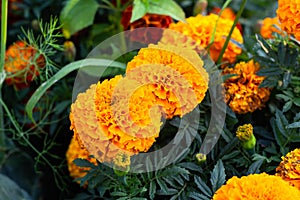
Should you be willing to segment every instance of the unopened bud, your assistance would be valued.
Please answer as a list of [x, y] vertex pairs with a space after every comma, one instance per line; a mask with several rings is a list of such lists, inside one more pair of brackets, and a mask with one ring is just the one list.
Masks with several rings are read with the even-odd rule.
[[256, 139], [253, 133], [253, 126], [250, 124], [244, 124], [246, 125], [239, 126], [236, 132], [236, 135], [239, 140], [240, 140], [242, 146], [245, 150], [249, 151], [249, 153], [253, 151], [255, 147], [256, 143]]
[[194, 15], [200, 14], [202, 15], [206, 15], [207, 13], [207, 4], [208, 6], [207, 0], [198, 0], [195, 4], [193, 12]]

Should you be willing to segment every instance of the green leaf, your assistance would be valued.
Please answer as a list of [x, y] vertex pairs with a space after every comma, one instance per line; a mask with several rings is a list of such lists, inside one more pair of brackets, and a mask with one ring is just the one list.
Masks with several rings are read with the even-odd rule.
[[255, 174], [260, 173], [259, 167], [260, 168], [264, 161], [264, 159], [260, 159], [262, 160], [257, 160], [257, 161], [251, 164], [248, 170], [247, 175], [251, 174]]
[[156, 191], [156, 185], [155, 181], [151, 181], [150, 183], [149, 190], [149, 195], [150, 199], [154, 199]]
[[185, 13], [179, 5], [173, 0], [164, 0], [162, 1], [150, 1], [149, 4], [148, 13], [164, 15], [167, 15], [171, 17], [176, 20], [181, 21], [185, 21]]
[[289, 101], [284, 104], [282, 112], [286, 112], [291, 109], [291, 108], [293, 104], [293, 102], [291, 101]]
[[290, 124], [285, 128], [300, 128], [300, 122], [295, 122]]
[[191, 192], [189, 195], [189, 197], [194, 199], [197, 200], [209, 200], [211, 199], [201, 194], [195, 192]]
[[195, 175], [194, 180], [194, 181], [201, 192], [202, 193], [208, 197], [212, 197], [212, 193], [213, 194], [211, 190], [199, 176]]
[[93, 24], [94, 18], [96, 13], [98, 9], [98, 5], [97, 1], [93, 0], [83, 0], [85, 1], [77, 0], [69, 0], [61, 12], [60, 17], [60, 21], [63, 26], [63, 33], [67, 39], [72, 35], [78, 31], [79, 31]]
[[295, 105], [300, 107], [300, 98], [295, 98], [294, 97], [293, 102]]
[[143, 0], [134, 0], [133, 5], [132, 15], [130, 20], [130, 24], [131, 23], [141, 18], [147, 13], [148, 9], [147, 7], [148, 7], [146, 3], [145, 4]]
[[54, 84], [59, 80], [61, 79], [70, 73], [83, 67], [88, 66], [99, 66], [98, 70], [100, 70], [104, 71], [108, 66], [111, 67], [115, 67], [123, 69], [125, 69], [125, 64], [104, 59], [82, 59], [84, 60], [77, 61], [69, 64], [64, 67], [60, 70], [53, 76], [45, 82], [36, 90], [27, 103], [25, 108], [26, 112], [31, 120], [34, 121], [32, 113], [33, 113], [33, 109], [39, 100], [46, 91]]
[[15, 200], [29, 200], [33, 199], [28, 195], [28, 193], [21, 188], [12, 180], [8, 177], [2, 174], [0, 174], [0, 198], [10, 200], [8, 199]]
[[210, 180], [212, 185], [212, 189], [214, 193], [215, 192], [224, 184], [226, 180], [224, 179], [226, 178], [225, 169], [222, 160], [219, 160], [215, 166], [211, 174], [211, 178]]
[[80, 167], [95, 168], [95, 165], [87, 160], [85, 159], [80, 158], [76, 158], [73, 162], [74, 164]]

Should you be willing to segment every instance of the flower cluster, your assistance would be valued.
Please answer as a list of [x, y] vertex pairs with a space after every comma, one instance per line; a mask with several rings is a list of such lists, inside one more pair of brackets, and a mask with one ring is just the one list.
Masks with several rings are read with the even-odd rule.
[[213, 200], [225, 200], [223, 199], [230, 200], [263, 200], [270, 199], [274, 200], [293, 199], [300, 199], [300, 191], [295, 188], [291, 186], [286, 182], [281, 179], [280, 177], [266, 174], [265, 172], [261, 174], [253, 174], [239, 178], [235, 176], [228, 180], [227, 183], [217, 190], [214, 196], [213, 195]]
[[281, 24], [281, 28], [289, 34], [290, 34], [294, 35], [297, 40], [300, 40], [300, 11], [299, 13], [300, 5], [300, 1], [298, 0], [278, 0], [278, 4], [277, 15]]
[[276, 175], [281, 177], [282, 178], [286, 181], [290, 183], [290, 185], [297, 187], [300, 191], [300, 150], [299, 148], [290, 152], [284, 157], [282, 157], [282, 160], [278, 167], [276, 169], [277, 172]]
[[273, 38], [273, 33], [277, 33], [283, 35], [283, 31], [280, 30], [280, 23], [278, 17], [273, 17], [275, 18], [266, 17], [262, 22], [261, 26], [260, 33], [262, 37], [268, 39]]
[[[208, 48], [211, 58], [215, 61], [217, 61], [224, 43], [233, 23], [231, 19], [220, 18], [215, 14], [211, 14], [207, 16], [202, 16], [200, 14], [194, 17], [190, 17], [186, 19], [186, 22], [171, 23], [169, 29], [174, 30], [174, 31], [170, 31], [165, 31], [161, 40], [162, 43], [169, 44], [177, 45], [180, 47], [191, 48], [200, 51], [204, 48]], [[232, 33], [231, 40], [227, 47], [223, 56], [223, 61], [227, 61], [232, 63], [236, 60], [236, 56], [240, 54], [242, 50], [238, 44], [238, 43], [243, 44], [243, 38], [240, 31], [236, 27]], [[210, 44], [212, 36], [214, 34], [214, 39], [212, 44]], [[182, 34], [174, 34], [175, 30]], [[216, 30], [214, 33], [214, 28], [216, 25]]]
[[129, 158], [134, 154], [148, 151], [159, 135], [162, 117], [165, 111], [167, 119], [176, 116], [182, 116], [192, 111], [203, 99], [208, 88], [208, 75], [203, 66], [203, 62], [194, 50], [189, 49], [187, 50], [179, 49], [174, 51], [174, 46], [160, 44], [158, 45], [151, 45], [147, 48], [142, 48], [137, 55], [127, 65], [126, 76], [123, 77], [119, 75], [109, 80], [105, 80], [96, 84], [91, 85], [89, 89], [78, 95], [76, 101], [72, 104], [70, 116], [71, 128], [80, 145], [88, 150], [95, 158], [101, 162], [108, 162], [113, 163], [116, 168], [127, 169], [128, 165], [127, 159], [121, 165], [119, 157]]
[[260, 65], [252, 60], [249, 61], [237, 63], [233, 68], [227, 67], [223, 70], [223, 74], [234, 74], [234, 76], [225, 81], [224, 85], [226, 92], [226, 101], [230, 107], [233, 111], [239, 114], [244, 114], [250, 112], [254, 112], [255, 110], [263, 108], [265, 104], [268, 100], [270, 95], [270, 88], [259, 88], [260, 83], [264, 80], [265, 77], [259, 76], [255, 74], [260, 68]]
[[6, 81], [7, 85], [13, 85], [16, 89], [20, 89], [29, 86], [29, 83], [33, 81], [40, 73], [39, 70], [45, 67], [45, 59], [43, 55], [38, 52], [36, 48], [30, 45], [23, 41], [17, 41], [7, 49], [6, 53], [5, 62], [4, 68], [7, 74]]

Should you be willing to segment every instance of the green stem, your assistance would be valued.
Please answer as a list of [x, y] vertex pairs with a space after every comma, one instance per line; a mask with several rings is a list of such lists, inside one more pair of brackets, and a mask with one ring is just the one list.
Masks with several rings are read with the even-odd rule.
[[[5, 55], [6, 48], [7, 32], [7, 20], [8, 4], [8, 0], [2, 0], [1, 13], [2, 13], [1, 20], [1, 39], [0, 62], [0, 98], [2, 101], [2, 85], [4, 81], [5, 75], [4, 71]], [[0, 105], [0, 146], [3, 147], [5, 146], [4, 124], [4, 117], [2, 105]]]
[[231, 38], [231, 36], [235, 28], [242, 13], [244, 9], [247, 2], [247, 0], [243, 0], [242, 4], [237, 14], [236, 13], [236, 17], [232, 26], [229, 33], [223, 46], [217, 61], [217, 64], [220, 64], [222, 60], [223, 56]]

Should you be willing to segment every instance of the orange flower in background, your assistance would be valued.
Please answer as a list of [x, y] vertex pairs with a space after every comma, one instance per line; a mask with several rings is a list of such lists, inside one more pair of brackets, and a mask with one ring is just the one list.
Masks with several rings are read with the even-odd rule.
[[300, 199], [300, 191], [290, 185], [279, 177], [266, 174], [265, 172], [261, 174], [253, 174], [239, 178], [235, 176], [228, 180], [226, 184], [219, 188], [214, 195], [212, 200], [277, 200]]
[[[227, 7], [226, 7], [221, 14], [220, 17], [234, 21], [236, 17], [235, 13], [231, 8]], [[210, 12], [218, 15], [219, 15], [221, 11], [221, 8], [217, 7], [214, 7], [212, 11]], [[242, 32], [242, 27], [240, 23], [237, 23], [236, 27], [240, 30], [241, 34]]]
[[241, 62], [235, 65], [233, 69], [228, 67], [223, 70], [223, 74], [237, 74], [225, 81], [224, 85], [226, 92], [226, 102], [234, 112], [240, 114], [244, 114], [250, 112], [254, 112], [255, 110], [263, 108], [268, 100], [270, 95], [270, 88], [259, 88], [260, 83], [266, 78], [255, 74], [260, 68], [259, 64], [254, 62], [252, 59], [248, 62]]
[[78, 158], [85, 159], [91, 162], [96, 165], [97, 165], [97, 162], [95, 158], [90, 158], [90, 153], [83, 147], [79, 144], [75, 137], [73, 137], [69, 145], [68, 149], [66, 153], [66, 157], [69, 173], [70, 171], [70, 176], [75, 179], [78, 178], [80, 178], [86, 175], [87, 172], [85, 172], [91, 168], [86, 168], [77, 166], [73, 161]]
[[160, 45], [149, 45], [148, 48], [142, 48], [139, 52], [127, 65], [126, 73], [128, 77], [140, 83], [149, 85], [148, 90], [152, 91], [155, 96], [154, 99], [156, 104], [162, 106], [168, 118], [171, 118], [175, 116], [182, 116], [192, 111], [203, 99], [208, 88], [208, 75], [203, 66], [203, 62], [194, 50], [187, 49], [183, 49], [168, 45], [158, 44]]
[[[138, 28], [147, 27], [167, 28], [172, 22], [172, 18], [169, 16], [164, 15], [152, 14], [149, 13], [143, 16], [142, 18], [130, 23], [130, 19], [132, 15], [132, 6], [128, 6], [124, 11], [122, 15], [121, 23], [125, 31], [126, 30], [133, 30]], [[133, 41], [149, 43], [155, 43], [160, 39], [162, 34], [162, 30], [160, 29], [151, 29], [147, 30], [136, 30], [136, 32], [135, 33], [130, 35], [130, 39], [134, 40]]]
[[278, 4], [277, 15], [281, 24], [281, 28], [289, 34], [290, 34], [294, 35], [297, 40], [300, 40], [300, 11], [299, 13], [300, 7], [300, 0], [278, 0]]
[[13, 85], [17, 89], [21, 89], [29, 86], [30, 82], [31, 82], [40, 74], [40, 70], [45, 67], [45, 59], [43, 55], [39, 54], [38, 50], [34, 47], [28, 44], [23, 41], [17, 41], [7, 49], [6, 53], [5, 62], [4, 68], [7, 74], [6, 81], [7, 85]]
[[[280, 23], [277, 16], [273, 18], [267, 17], [262, 22], [261, 26], [260, 33], [264, 39], [265, 38], [268, 39], [273, 38], [273, 33], [278, 33], [283, 35], [283, 31], [282, 31], [277, 28], [280, 28]], [[278, 27], [275, 27], [276, 26]]]
[[283, 180], [287, 181], [290, 185], [294, 186], [300, 190], [300, 148], [299, 148], [289, 152], [286, 156], [282, 156], [282, 160], [278, 167], [276, 169], [276, 175], [281, 177]]
[[[215, 61], [217, 61], [218, 57], [225, 42], [227, 36], [231, 28], [233, 21], [229, 19], [220, 18], [215, 14], [211, 14], [207, 16], [202, 16], [200, 14], [194, 17], [190, 17], [186, 19], [187, 23], [183, 22], [174, 23], [170, 24], [169, 29], [174, 30], [174, 31], [165, 31], [161, 40], [161, 43], [174, 45], [179, 47], [191, 48], [201, 52], [201, 48], [205, 48], [208, 47], [211, 38], [213, 34], [216, 23], [217, 23], [216, 31], [214, 36], [214, 40], [213, 44], [209, 47], [209, 51], [211, 58]], [[231, 63], [235, 62], [236, 58], [242, 51], [238, 44], [243, 44], [243, 38], [239, 30], [235, 28], [231, 37], [231, 40], [228, 45], [223, 56], [223, 61], [227, 61]], [[182, 34], [176, 34], [173, 32], [177, 31]]]

